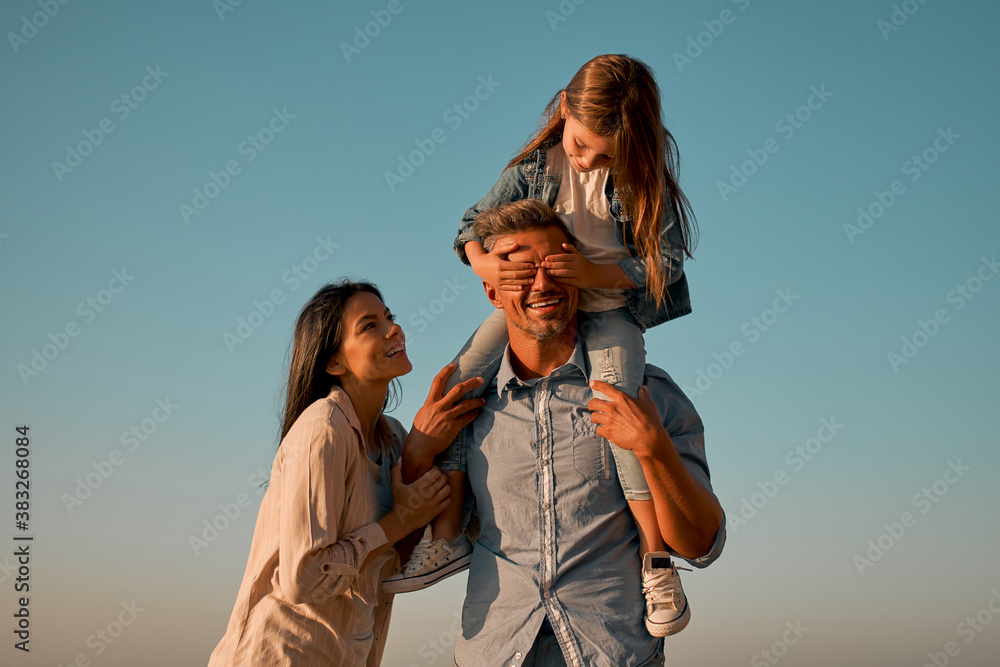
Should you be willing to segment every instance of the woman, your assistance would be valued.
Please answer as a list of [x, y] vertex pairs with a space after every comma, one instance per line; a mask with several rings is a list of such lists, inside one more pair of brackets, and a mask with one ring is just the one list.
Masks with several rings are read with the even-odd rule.
[[480, 381], [467, 382], [440, 396], [450, 368], [446, 367], [435, 379], [428, 399], [415, 418], [412, 439], [398, 421], [382, 414], [392, 381], [413, 368], [405, 353], [404, 336], [374, 284], [346, 281], [322, 287], [301, 312], [296, 324], [281, 442], [257, 519], [248, 564], [225, 636], [210, 657], [209, 666], [378, 665], [381, 660], [393, 596], [378, 593], [380, 581], [400, 568], [394, 544], [426, 524], [449, 504], [445, 476], [436, 467], [409, 485], [402, 483], [398, 464], [404, 447], [444, 447], [474, 415], [482, 400], [454, 401]]

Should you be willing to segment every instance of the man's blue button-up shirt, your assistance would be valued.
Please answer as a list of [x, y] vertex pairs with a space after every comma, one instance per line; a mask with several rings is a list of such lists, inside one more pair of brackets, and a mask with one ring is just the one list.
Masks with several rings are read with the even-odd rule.
[[[463, 613], [463, 634], [456, 646], [455, 662], [459, 666], [519, 665], [532, 646], [543, 621], [547, 616], [569, 665], [633, 666], [662, 663], [662, 640], [651, 637], [645, 629], [637, 530], [619, 483], [607, 439], [598, 437], [586, 405], [591, 398], [586, 356], [578, 343], [569, 361], [547, 377], [523, 381], [517, 378], [509, 361], [509, 347], [468, 440], [468, 476], [479, 516], [480, 534], [474, 550]], [[705, 454], [702, 422], [690, 401], [664, 371], [647, 364], [645, 383], [674, 445], [693, 477], [711, 491]], [[725, 519], [708, 554], [689, 562], [701, 568], [718, 558], [725, 540]]]

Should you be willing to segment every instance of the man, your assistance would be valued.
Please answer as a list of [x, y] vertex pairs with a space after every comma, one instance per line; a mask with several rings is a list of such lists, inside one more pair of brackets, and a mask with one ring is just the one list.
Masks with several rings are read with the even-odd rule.
[[[487, 251], [500, 241], [517, 244], [507, 259], [536, 266], [533, 284], [519, 292], [501, 291], [484, 282], [487, 298], [505, 313], [510, 342], [467, 443], [468, 479], [475, 500], [481, 530], [472, 559], [463, 614], [463, 635], [456, 644], [455, 665], [662, 665], [662, 640], [650, 636], [644, 626], [637, 530], [617, 478], [607, 440], [636, 453], [651, 489], [661, 532], [671, 551], [700, 568], [717, 559], [726, 538], [722, 510], [710, 487], [700, 419], [688, 399], [662, 370], [647, 365], [645, 387], [635, 399], [602, 382], [593, 385], [612, 400], [596, 400], [588, 383], [588, 360], [576, 333], [578, 288], [553, 280], [541, 264], [548, 255], [561, 254], [570, 237], [555, 211], [541, 202], [526, 199], [497, 207], [480, 215], [475, 228]], [[433, 463], [417, 452], [404, 460], [404, 477], [419, 474]]]

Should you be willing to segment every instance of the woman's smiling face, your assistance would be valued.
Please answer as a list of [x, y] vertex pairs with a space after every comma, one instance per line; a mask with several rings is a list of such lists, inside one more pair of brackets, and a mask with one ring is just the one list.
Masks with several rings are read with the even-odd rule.
[[399, 325], [394, 322], [393, 315], [377, 296], [369, 292], [357, 292], [347, 301], [343, 316], [343, 340], [339, 350], [333, 356], [326, 370], [342, 380], [352, 378], [365, 383], [387, 381], [410, 372], [413, 368], [405, 352], [405, 337]]

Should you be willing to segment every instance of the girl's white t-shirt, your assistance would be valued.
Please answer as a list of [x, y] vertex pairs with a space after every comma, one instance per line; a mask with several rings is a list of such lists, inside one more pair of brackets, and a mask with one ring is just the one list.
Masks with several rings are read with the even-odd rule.
[[[549, 175], [560, 177], [560, 185], [554, 208], [578, 242], [577, 247], [593, 264], [617, 264], [630, 255], [616, 235], [614, 221], [610, 213], [605, 187], [611, 169], [603, 168], [583, 173], [574, 170], [560, 143], [548, 150], [547, 160]], [[627, 306], [623, 289], [586, 288], [580, 290], [579, 309], [588, 312], [601, 312]]]

